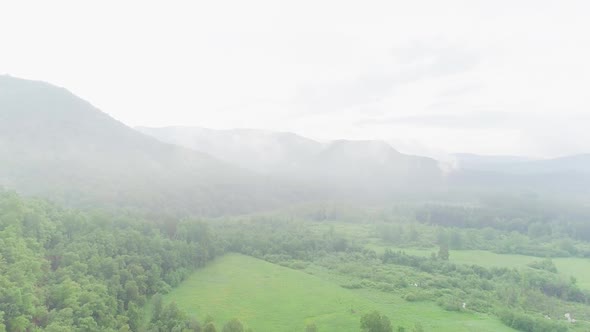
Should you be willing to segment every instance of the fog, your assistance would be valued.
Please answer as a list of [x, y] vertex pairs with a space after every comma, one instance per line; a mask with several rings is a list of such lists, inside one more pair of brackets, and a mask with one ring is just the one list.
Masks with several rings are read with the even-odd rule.
[[[388, 141], [398, 149], [414, 154], [473, 153], [553, 157], [587, 152], [590, 140], [585, 129], [588, 105], [584, 88], [589, 82], [589, 24], [584, 14], [590, 9], [585, 1], [525, 1], [521, 2], [421, 1], [406, 4], [381, 1], [358, 3], [347, 1], [301, 1], [293, 3], [267, 1], [198, 3], [184, 0], [164, 4], [140, 1], [85, 3], [61, 0], [48, 3], [40, 1], [2, 2], [1, 7], [0, 34], [3, 42], [0, 58], [0, 73], [46, 81], [66, 87], [127, 125], [157, 127], [179, 125], [219, 129], [249, 128], [292, 132], [321, 141], [341, 139], [374, 139]], [[561, 134], [566, 126], [569, 135]]]
[[587, 2], [518, 1], [420, 1], [405, 3], [386, 1], [166, 1], [0, 1], [0, 332], [289, 332], [298, 331], [425, 332], [563, 332], [590, 331], [590, 141], [589, 130], [590, 43]]

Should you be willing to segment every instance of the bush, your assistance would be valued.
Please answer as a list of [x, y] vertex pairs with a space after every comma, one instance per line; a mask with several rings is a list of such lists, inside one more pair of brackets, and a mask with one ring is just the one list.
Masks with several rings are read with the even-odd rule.
[[430, 300], [432, 298], [432, 294], [423, 291], [417, 290], [411, 290], [406, 293], [403, 297], [406, 301], [410, 302], [414, 302]]
[[521, 312], [516, 312], [505, 310], [499, 313], [499, 317], [504, 324], [515, 329], [526, 332], [568, 332], [568, 327], [560, 322], [555, 322], [541, 317], [537, 318]]
[[341, 287], [349, 289], [359, 289], [363, 288], [363, 285], [361, 283], [355, 282], [357, 283], [343, 284], [342, 283]]
[[367, 332], [392, 332], [392, 328], [390, 320], [386, 316], [382, 315], [377, 311], [373, 311], [373, 312], [365, 314], [361, 317], [361, 330]]
[[436, 302], [442, 307], [442, 308], [448, 311], [461, 311], [462, 309], [462, 304], [463, 302], [455, 297], [446, 295], [442, 297]]
[[243, 332], [244, 330], [242, 323], [238, 320], [234, 318], [225, 324], [223, 328], [223, 332]]
[[553, 273], [557, 273], [557, 269], [556, 267], [550, 258], [549, 258], [539, 261], [535, 261], [531, 263], [528, 264], [529, 267], [536, 269], [548, 271]]

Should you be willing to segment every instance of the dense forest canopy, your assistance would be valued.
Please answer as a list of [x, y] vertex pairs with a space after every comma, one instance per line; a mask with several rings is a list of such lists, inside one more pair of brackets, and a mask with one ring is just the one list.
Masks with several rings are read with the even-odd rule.
[[[583, 320], [588, 318], [584, 312], [590, 304], [590, 292], [577, 287], [574, 281], [561, 279], [550, 259], [537, 261], [525, 270], [487, 268], [449, 263], [449, 247], [503, 250], [505, 241], [500, 239], [512, 234], [510, 229], [447, 225], [421, 220], [425, 208], [414, 208], [417, 217], [400, 220], [394, 210], [351, 210], [345, 207], [303, 207], [295, 214], [286, 212], [202, 221], [198, 220], [171, 220], [164, 222], [142, 219], [130, 214], [65, 209], [39, 199], [24, 199], [12, 192], [1, 192], [0, 197], [0, 299], [1, 327], [8, 331], [198, 331], [213, 323], [200, 312], [185, 312], [172, 304], [159, 303], [159, 297], [151, 300], [153, 311], [147, 324], [143, 308], [154, 294], [165, 294], [178, 285], [194, 270], [206, 265], [208, 261], [226, 252], [242, 253], [296, 269], [316, 266], [338, 273], [345, 272], [354, 282], [342, 286], [353, 289], [362, 288], [401, 292], [407, 301], [437, 300], [445, 310], [463, 310], [460, 303], [467, 302], [470, 310], [497, 315], [508, 325], [524, 331], [548, 331], [567, 330], [567, 326], [538, 318], [533, 312], [539, 310], [553, 316], [564, 310]], [[365, 249], [364, 238], [334, 230], [332, 220], [341, 220], [350, 225], [367, 225], [386, 243], [405, 245], [441, 246], [432, 258], [414, 256], [388, 249], [381, 254]], [[549, 233], [542, 237], [530, 232], [520, 236], [531, 240], [529, 249], [555, 256], [590, 256], [590, 243], [577, 241], [564, 232]], [[417, 280], [422, 288], [415, 289], [404, 280]], [[356, 219], [364, 213], [363, 221], [346, 221], [349, 214]], [[228, 322], [227, 326], [237, 326], [239, 322]], [[472, 216], [481, 213], [474, 209]], [[323, 212], [319, 219], [318, 208]]]
[[0, 330], [15, 331], [29, 331], [41, 329], [47, 331], [121, 331], [125, 329], [137, 331], [142, 322], [141, 308], [150, 296], [159, 292], [166, 292], [186, 277], [194, 268], [201, 266], [214, 257], [220, 249], [210, 237], [206, 224], [187, 221], [175, 224], [172, 234], [161, 225], [131, 216], [115, 215], [103, 212], [84, 212], [62, 208], [40, 200], [25, 200], [10, 192], [1, 192], [0, 198]]

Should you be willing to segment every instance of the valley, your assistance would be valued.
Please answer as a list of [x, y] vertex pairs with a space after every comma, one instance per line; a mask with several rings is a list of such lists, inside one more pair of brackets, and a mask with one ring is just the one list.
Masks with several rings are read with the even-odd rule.
[[541, 332], [589, 331], [590, 323], [590, 208], [587, 202], [590, 167], [586, 154], [549, 159], [457, 154], [457, 165], [451, 169], [433, 158], [402, 153], [383, 140], [337, 139], [322, 143], [297, 134], [249, 129], [219, 130], [191, 127], [131, 128], [66, 90], [47, 83], [0, 76], [0, 331], [15, 332], [128, 332], [361, 331], [380, 332], [405, 331], [508, 331]]
[[338, 284], [339, 280], [319, 267], [313, 266], [300, 270], [292, 269], [246, 256], [230, 254], [216, 260], [205, 268], [195, 273], [164, 297], [165, 302], [176, 302], [180, 308], [186, 311], [199, 313], [203, 318], [210, 314], [217, 322], [224, 322], [236, 317], [254, 331], [303, 331], [308, 324], [315, 324], [319, 331], [358, 331], [358, 322], [363, 313], [378, 310], [388, 315], [395, 326], [403, 326], [410, 330], [418, 323], [428, 331], [515, 331], [504, 326], [496, 319], [487, 315], [472, 312], [458, 313], [449, 313], [431, 302], [408, 303], [397, 295], [366, 289], [345, 289]]

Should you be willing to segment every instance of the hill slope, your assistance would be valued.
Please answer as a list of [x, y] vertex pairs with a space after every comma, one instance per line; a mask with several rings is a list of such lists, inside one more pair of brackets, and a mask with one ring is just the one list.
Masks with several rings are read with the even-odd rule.
[[301, 162], [306, 161], [322, 149], [322, 144], [312, 140], [292, 133], [245, 129], [217, 130], [195, 127], [185, 127], [175, 126], [158, 128], [146, 127], [136, 127], [137, 130], [165, 142], [182, 146], [207, 153], [227, 162], [233, 163], [257, 172], [264, 173], [283, 172], [299, 167]]
[[523, 191], [564, 195], [587, 195], [590, 191], [590, 154], [575, 155], [550, 159], [531, 159], [523, 157], [507, 156], [483, 156], [464, 154], [457, 154], [458, 167], [450, 176], [449, 183], [454, 188], [463, 189], [467, 188], [482, 191]]
[[217, 130], [189, 127], [150, 128], [142, 127], [139, 130], [166, 142], [180, 145], [210, 154], [220, 159], [240, 165], [261, 173], [287, 177], [314, 187], [330, 196], [355, 196], [370, 197], [381, 196], [390, 192], [423, 190], [441, 183], [442, 175], [437, 162], [429, 158], [401, 154], [384, 141], [370, 141], [339, 140], [324, 144], [292, 133], [274, 132], [247, 129]]
[[26, 193], [51, 197], [52, 199], [80, 205], [93, 205], [97, 203], [112, 206], [198, 214], [219, 214], [227, 212], [241, 212], [274, 205], [281, 199], [265, 179], [201, 153], [164, 143], [140, 133], [122, 124], [66, 90], [45, 83], [0, 76], [0, 185]]

